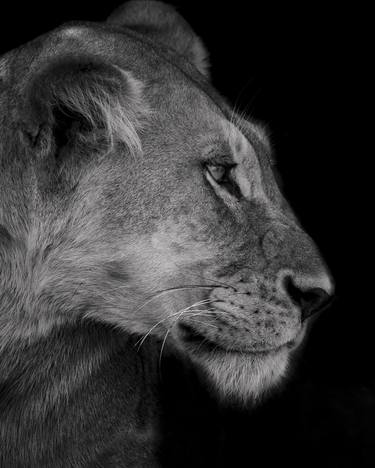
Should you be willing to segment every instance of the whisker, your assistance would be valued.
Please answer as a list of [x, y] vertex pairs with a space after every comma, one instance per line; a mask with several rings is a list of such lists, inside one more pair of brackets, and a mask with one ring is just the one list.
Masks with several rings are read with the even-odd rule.
[[[212, 285], [183, 285], [181, 286], [174, 287], [163, 289], [165, 290], [158, 291], [150, 296], [147, 300], [133, 311], [136, 312], [143, 308], [146, 305], [156, 298], [166, 293], [183, 290], [198, 289], [212, 289]], [[103, 292], [96, 292], [96, 294], [105, 300], [107, 300], [106, 293], [116, 291], [126, 288], [126, 284], [115, 288], [108, 289]], [[78, 289], [79, 285], [77, 288]]]
[[[159, 372], [161, 372], [161, 364], [162, 356], [166, 341], [168, 337], [168, 336], [172, 330], [177, 324], [183, 314], [188, 315], [189, 318], [192, 317], [200, 315], [200, 316], [204, 315], [208, 315], [209, 314], [204, 314], [205, 310], [199, 310], [198, 308], [198, 313], [191, 313], [187, 312], [187, 309], [182, 310], [182, 311], [174, 322], [168, 329], [165, 335], [163, 340], [159, 357]], [[218, 329], [218, 327], [213, 324], [207, 323], [200, 320], [192, 319], [192, 321], [202, 324], [206, 326], [210, 326], [216, 329]]]
[[206, 326], [211, 326], [213, 328], [218, 329], [218, 326], [217, 326], [213, 324], [207, 323], [200, 320], [193, 319], [190, 321], [202, 324]]
[[182, 290], [197, 289], [212, 289], [212, 286], [206, 285], [191, 285], [189, 286], [174, 287], [166, 289], [165, 289], [156, 293], [151, 297], [145, 301], [142, 305], [137, 308], [134, 312], [136, 312], [143, 308], [146, 305], [156, 298], [166, 293], [171, 292]]
[[162, 356], [166, 341], [171, 331], [171, 328], [169, 328], [166, 332], [165, 336], [163, 340], [159, 356], [159, 361], [158, 365], [159, 369], [159, 373], [161, 376], [161, 364]]
[[[149, 330], [144, 337], [142, 337], [139, 345], [137, 351], [139, 351], [140, 347], [141, 347], [145, 340], [156, 327], [161, 323], [169, 319], [174, 316], [181, 314], [181, 315], [186, 311], [190, 310], [193, 307], [205, 304], [206, 303], [213, 302], [210, 300], [205, 300], [199, 301], [195, 303], [190, 306], [179, 311], [169, 315], [152, 326]], [[137, 345], [139, 340], [135, 343], [135, 347]]]
[[[203, 314], [200, 312], [192, 314], [188, 313], [188, 309], [189, 309], [195, 305], [199, 305], [200, 304], [196, 303], [194, 304], [188, 308], [183, 309], [177, 318], [171, 326], [167, 330], [163, 340], [160, 352], [159, 359], [159, 366], [158, 364], [160, 376], [161, 374], [161, 364], [162, 356], [166, 341], [168, 337], [174, 326], [176, 326], [176, 325], [183, 314], [187, 312], [189, 316], [201, 315]], [[201, 322], [199, 323], [205, 323], [203, 322], [199, 321]], [[201, 303], [204, 301], [200, 301]], [[213, 326], [215, 325], [210, 324]]]
[[134, 346], [137, 346], [139, 342], [140, 343], [138, 348], [137, 350], [138, 352], [140, 348], [147, 337], [158, 325], [172, 317], [180, 313], [181, 312], [177, 312], [172, 314], [171, 314], [164, 318], [160, 320], [149, 329], [147, 333], [136, 342]]

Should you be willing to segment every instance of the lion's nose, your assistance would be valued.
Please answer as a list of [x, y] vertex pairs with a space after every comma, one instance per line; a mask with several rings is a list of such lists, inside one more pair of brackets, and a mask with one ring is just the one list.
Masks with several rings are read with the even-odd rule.
[[334, 298], [333, 291], [334, 287], [332, 281], [328, 276], [324, 278], [324, 282], [318, 277], [315, 281], [310, 278], [309, 281], [304, 281], [291, 276], [286, 276], [284, 279], [284, 287], [293, 302], [300, 307], [301, 313], [301, 320], [302, 322], [313, 315], [326, 309], [332, 302]]

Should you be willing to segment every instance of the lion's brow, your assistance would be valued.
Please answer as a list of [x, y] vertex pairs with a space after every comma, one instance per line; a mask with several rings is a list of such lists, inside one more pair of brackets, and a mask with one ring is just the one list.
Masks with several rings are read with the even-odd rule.
[[209, 146], [205, 154], [205, 160], [217, 160], [221, 159], [222, 161], [231, 162], [227, 160], [234, 162], [233, 150], [229, 142], [225, 140], [218, 138], [214, 138], [209, 141]]

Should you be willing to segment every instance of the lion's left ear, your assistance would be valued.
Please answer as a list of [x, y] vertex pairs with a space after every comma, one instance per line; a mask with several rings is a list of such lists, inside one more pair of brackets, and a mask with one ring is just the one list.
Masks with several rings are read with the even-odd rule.
[[121, 6], [112, 13], [107, 20], [108, 23], [119, 26], [133, 29], [145, 35], [151, 39], [173, 50], [187, 59], [205, 76], [209, 76], [209, 65], [208, 54], [202, 42], [189, 25], [176, 11], [173, 7], [162, 2], [151, 0], [132, 0]]
[[71, 153], [74, 148], [92, 150], [108, 150], [117, 142], [123, 143], [131, 153], [139, 152], [141, 148], [137, 131], [140, 119], [146, 108], [142, 98], [143, 85], [129, 73], [112, 64], [94, 56], [87, 55], [81, 56], [58, 56], [42, 65], [25, 86], [23, 104], [20, 115], [22, 133], [27, 137], [25, 141], [41, 156], [60, 157], [67, 147]]

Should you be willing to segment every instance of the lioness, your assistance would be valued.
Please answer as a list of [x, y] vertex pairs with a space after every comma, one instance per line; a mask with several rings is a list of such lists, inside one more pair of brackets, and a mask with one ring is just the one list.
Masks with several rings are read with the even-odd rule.
[[[332, 280], [313, 242], [302, 229], [275, 183], [270, 145], [262, 127], [237, 114], [210, 85], [206, 49], [187, 23], [168, 5], [154, 1], [130, 1], [113, 13], [105, 23], [69, 23], [0, 58], [0, 466], [5, 467], [140, 467], [163, 466], [163, 403], [160, 395], [164, 358], [178, 359], [175, 369], [186, 369], [187, 384], [196, 377], [218, 401], [253, 402], [286, 377], [290, 359], [303, 340], [308, 317], [324, 306], [333, 292]], [[171, 462], [173, 466], [183, 466], [182, 460]]]

